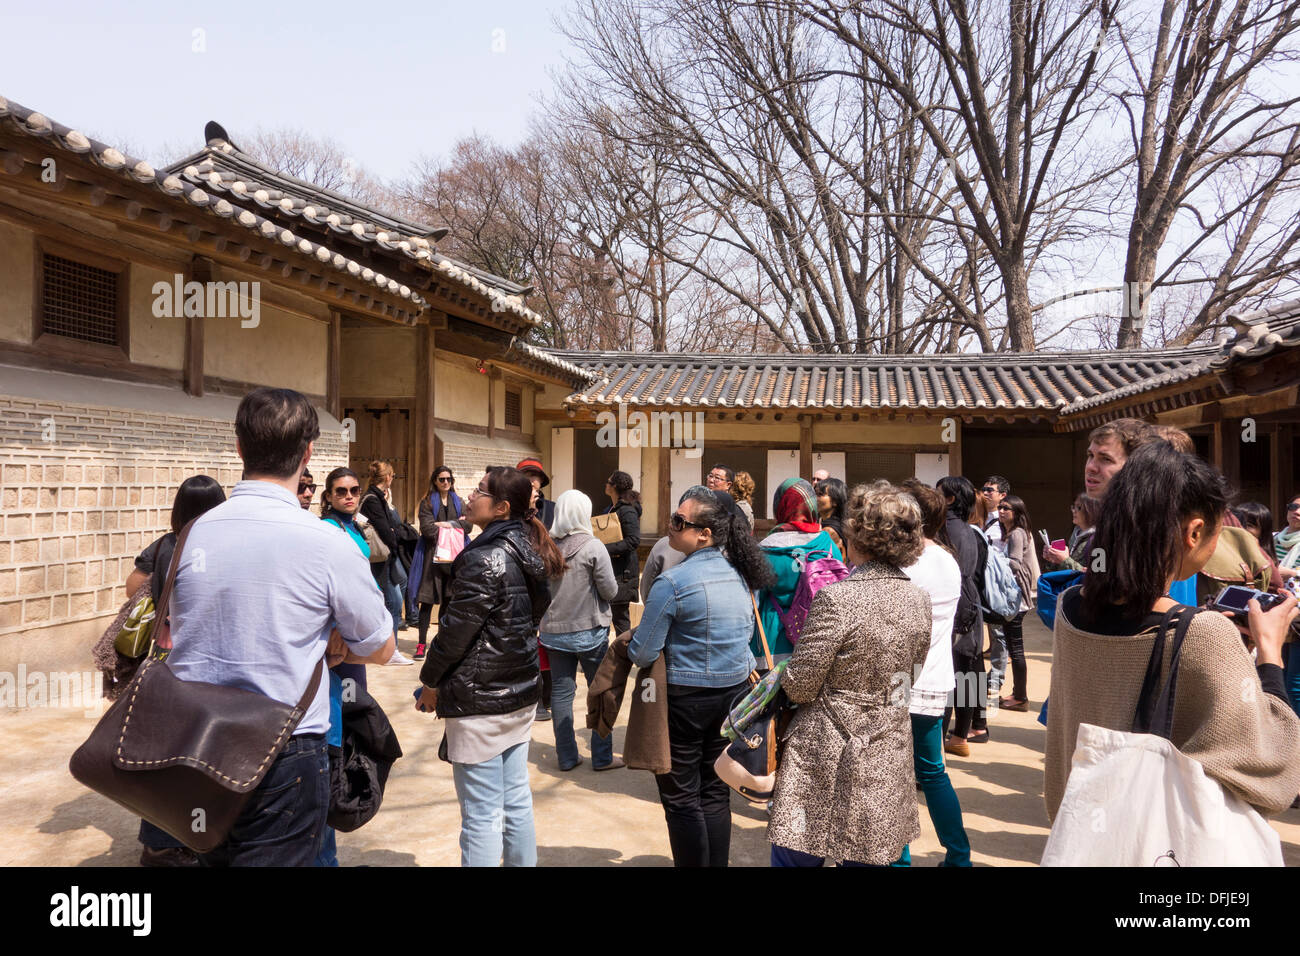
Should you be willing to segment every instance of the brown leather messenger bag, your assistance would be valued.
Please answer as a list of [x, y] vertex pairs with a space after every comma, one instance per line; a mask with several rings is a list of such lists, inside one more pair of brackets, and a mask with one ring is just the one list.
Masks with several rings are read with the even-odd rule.
[[[124, 692], [105, 713], [85, 743], [73, 754], [69, 767], [75, 779], [172, 835], [195, 852], [209, 852], [224, 842], [249, 799], [293, 733], [318, 691], [325, 663], [323, 658], [301, 699], [293, 707], [256, 692], [214, 684], [179, 680], [166, 663], [150, 654]], [[165, 627], [171, 594], [192, 521], [179, 534], [156, 616], [156, 627]]]

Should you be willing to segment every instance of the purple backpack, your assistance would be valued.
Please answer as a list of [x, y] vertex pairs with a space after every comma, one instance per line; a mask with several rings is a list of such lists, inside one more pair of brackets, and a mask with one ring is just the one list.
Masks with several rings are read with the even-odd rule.
[[787, 638], [792, 645], [797, 643], [816, 593], [827, 585], [843, 580], [851, 574], [850, 569], [824, 549], [806, 553], [795, 550], [793, 557], [799, 576], [789, 610], [783, 611], [773, 595], [769, 595], [769, 600], [782, 623]]

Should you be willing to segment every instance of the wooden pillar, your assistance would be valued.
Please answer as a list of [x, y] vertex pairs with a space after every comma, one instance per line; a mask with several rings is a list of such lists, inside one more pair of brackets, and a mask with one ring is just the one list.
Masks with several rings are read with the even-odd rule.
[[1223, 473], [1224, 470], [1224, 422], [1220, 419], [1216, 419], [1211, 423], [1210, 440], [1210, 462]]
[[1268, 505], [1274, 516], [1274, 529], [1280, 529], [1285, 522], [1285, 505], [1293, 492], [1292, 488], [1295, 478], [1292, 444], [1293, 426], [1289, 423], [1276, 423], [1270, 431], [1270, 491]]
[[415, 400], [412, 450], [413, 470], [418, 477], [419, 498], [423, 496], [423, 489], [434, 468], [438, 465], [435, 432], [435, 331], [426, 325], [417, 327]]
[[[185, 393], [200, 398], [204, 393], [204, 320], [203, 316], [186, 316], [183, 377]], [[214, 280], [214, 266], [211, 260], [200, 256], [194, 256], [191, 261], [187, 278], [200, 283], [207, 283]]]
[[492, 366], [488, 366], [488, 413], [487, 436], [490, 439], [495, 437], [495, 385], [498, 373], [498, 370]]
[[963, 421], [954, 415], [955, 438], [949, 445], [949, 476], [955, 477], [962, 475], [962, 449]]
[[658, 471], [659, 493], [659, 507], [657, 531], [660, 537], [668, 533], [668, 521], [676, 503], [672, 500], [671, 489], [671, 465], [674, 448], [662, 445], [659, 449]]
[[330, 310], [329, 325], [327, 335], [326, 411], [338, 420], [342, 418], [341, 389], [341, 315], [335, 310]]
[[1231, 418], [1216, 423], [1216, 433], [1219, 437], [1222, 462], [1219, 466], [1224, 476], [1234, 488], [1239, 484], [1241, 471], [1241, 418]]
[[811, 415], [803, 415], [799, 417], [800, 431], [799, 468], [799, 476], [809, 481], [812, 471], [813, 437], [813, 420]]

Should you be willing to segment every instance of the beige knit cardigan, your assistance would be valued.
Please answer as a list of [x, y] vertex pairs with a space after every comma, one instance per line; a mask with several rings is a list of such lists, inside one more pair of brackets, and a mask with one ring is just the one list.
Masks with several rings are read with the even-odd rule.
[[[1182, 649], [1175, 697], [1172, 744], [1203, 766], [1208, 775], [1267, 815], [1287, 808], [1300, 791], [1300, 722], [1287, 702], [1263, 691], [1252, 659], [1234, 625], [1217, 612], [1201, 612], [1191, 622]], [[1063, 613], [1058, 613], [1055, 624], [1045, 762], [1044, 798], [1049, 819], [1054, 819], [1064, 794], [1079, 724], [1085, 723], [1130, 732], [1156, 633], [1154, 629], [1134, 636], [1109, 636], [1090, 633], [1072, 626]], [[1164, 667], [1168, 667], [1172, 638], [1172, 627], [1165, 642]]]

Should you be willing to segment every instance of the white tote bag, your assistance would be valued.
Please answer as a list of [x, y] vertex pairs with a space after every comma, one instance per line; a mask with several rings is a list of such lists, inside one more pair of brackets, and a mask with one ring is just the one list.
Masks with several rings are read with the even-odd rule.
[[1204, 768], [1162, 736], [1112, 730], [1081, 723], [1067, 786], [1041, 861], [1043, 866], [1283, 866], [1280, 837], [1255, 809], [1206, 774]]

